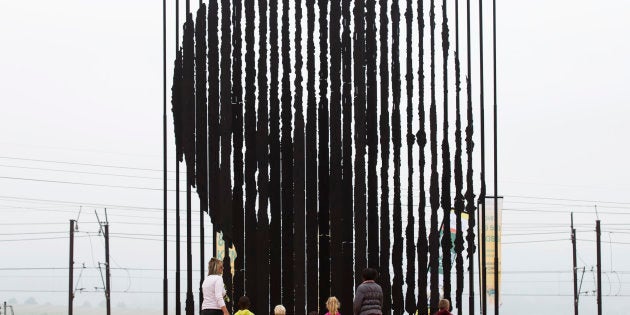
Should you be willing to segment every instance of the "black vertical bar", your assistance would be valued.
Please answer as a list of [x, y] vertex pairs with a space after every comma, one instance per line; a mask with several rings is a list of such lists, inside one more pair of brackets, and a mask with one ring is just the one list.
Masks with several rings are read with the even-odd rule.
[[267, 13], [268, 5], [267, 0], [258, 0], [259, 12], [259, 44], [258, 75], [258, 117], [257, 126], [256, 145], [258, 169], [258, 183], [259, 201], [257, 223], [257, 231], [256, 262], [259, 266], [254, 273], [257, 277], [256, 304], [254, 312], [261, 313], [270, 313], [270, 279], [269, 275], [270, 269], [270, 240], [268, 211], [269, 199], [269, 178], [268, 174], [269, 158], [269, 116], [268, 109], [267, 50]]
[[483, 49], [484, 45], [483, 36], [483, 0], [479, 0], [479, 39], [480, 51], [479, 55], [480, 61], [480, 110], [481, 164], [481, 171], [480, 175], [481, 183], [481, 189], [479, 199], [481, 207], [481, 245], [480, 243], [481, 249], [479, 253], [481, 256], [481, 295], [481, 310], [483, 315], [487, 315], [487, 289], [486, 276], [487, 272], [486, 253], [486, 220], [485, 203], [486, 193], [485, 170], [485, 131], [484, 108], [485, 104], [484, 93], [484, 54]]
[[[341, 284], [341, 303], [352, 303], [353, 297], [354, 279], [354, 266], [352, 262], [354, 258], [353, 237], [354, 228], [353, 223], [353, 180], [352, 145], [353, 141], [352, 136], [352, 101], [352, 44], [350, 24], [351, 24], [351, 0], [342, 0], [341, 17], [343, 28], [341, 39], [341, 50], [342, 68], [341, 72], [342, 84], [342, 154], [342, 193], [341, 198], [343, 210], [342, 211], [342, 249], [343, 255], [342, 259], [346, 262], [342, 267]], [[334, 16], [331, 12], [331, 20], [338, 18], [337, 12]]]
[[[219, 117], [220, 100], [219, 96], [220, 92], [219, 71], [219, 56], [218, 5], [217, 0], [211, 0], [208, 4], [208, 20], [207, 24], [208, 48], [208, 118], [208, 164], [209, 192], [208, 196], [209, 206], [209, 213], [213, 226], [214, 231], [220, 222], [219, 199], [220, 192], [219, 171], [220, 149], [219, 144], [220, 140]], [[216, 253], [211, 256], [216, 257]], [[213, 231], [213, 240], [215, 235]], [[213, 241], [213, 249], [215, 245]]]
[[[282, 303], [281, 288], [282, 271], [281, 267], [282, 255], [281, 248], [282, 244], [281, 227], [281, 191], [280, 146], [280, 112], [279, 89], [279, 70], [280, 66], [278, 40], [278, 0], [270, 0], [270, 8], [269, 6], [270, 46], [271, 50], [270, 55], [270, 89], [269, 93], [270, 99], [270, 112], [269, 116], [270, 132], [269, 136], [270, 146], [270, 210], [271, 214], [270, 231], [270, 291], [271, 307]], [[272, 313], [273, 309], [269, 311]]]
[[306, 0], [307, 12], [307, 111], [305, 155], [306, 217], [306, 297], [306, 307], [307, 311], [318, 310], [318, 286], [317, 277], [318, 265], [317, 242], [317, 226], [315, 223], [317, 220], [317, 171], [317, 110], [315, 84], [315, 57], [314, 33], [315, 15], [314, 10], [315, 4], [315, 0]]
[[380, 235], [380, 259], [379, 266], [380, 282], [383, 292], [383, 315], [390, 315], [392, 306], [390, 274], [389, 270], [390, 264], [390, 250], [389, 185], [390, 135], [389, 104], [389, 80], [388, 31], [388, 4], [387, 0], [380, 0], [380, 65], [381, 99], [380, 125], [381, 165], [381, 211], [380, 222], [381, 226]]
[[[74, 236], [75, 220], [70, 220], [69, 243], [69, 280], [68, 303], [68, 314], [73, 315], [73, 299], [74, 295], [73, 288], [73, 275], [74, 253]], [[6, 311], [6, 305], [5, 308]]]
[[436, 313], [439, 300], [439, 280], [438, 275], [439, 271], [439, 242], [438, 219], [438, 210], [440, 206], [439, 185], [439, 177], [437, 169], [437, 157], [438, 153], [437, 144], [437, 120], [435, 76], [435, 29], [436, 25], [435, 10], [435, 1], [431, 0], [430, 17], [430, 22], [431, 34], [430, 38], [431, 46], [431, 92], [430, 115], [430, 140], [431, 162], [430, 189], [430, 202], [431, 208], [429, 241], [430, 261], [430, 289], [431, 293], [430, 302], [430, 314]]
[[197, 190], [200, 201], [199, 219], [200, 218], [199, 238], [200, 242], [200, 253], [199, 257], [200, 261], [199, 295], [199, 311], [201, 312], [203, 298], [202, 285], [205, 275], [205, 257], [204, 248], [205, 244], [204, 231], [204, 220], [205, 212], [209, 212], [208, 195], [208, 102], [206, 85], [207, 81], [206, 32], [206, 5], [201, 2], [196, 17], [195, 40], [196, 57], [195, 55], [196, 87], [196, 164], [197, 172], [196, 176]]
[[319, 166], [318, 170], [319, 186], [319, 212], [318, 216], [319, 238], [319, 306], [322, 307], [331, 293], [330, 288], [330, 273], [331, 269], [330, 260], [330, 242], [329, 189], [330, 176], [329, 171], [329, 129], [328, 68], [328, 0], [318, 0], [319, 12], [319, 23], [320, 57], [319, 88], [320, 100], [318, 108], [319, 144], [318, 154]]
[[443, 288], [443, 298], [451, 301], [451, 250], [452, 244], [451, 240], [450, 227], [451, 197], [450, 189], [451, 185], [451, 168], [449, 139], [448, 106], [448, 75], [449, 35], [449, 30], [447, 12], [447, 0], [442, 0], [442, 32], [443, 74], [443, 103], [444, 107], [443, 130], [442, 153], [442, 183], [441, 204], [443, 212], [443, 230], [441, 243], [442, 249]]
[[[412, 101], [413, 95], [413, 72], [412, 55], [413, 51], [412, 44], [412, 27], [413, 21], [412, 0], [406, 0], [406, 7], [405, 15], [406, 25], [406, 76], [407, 116], [406, 114], [407, 130], [406, 140], [407, 148], [407, 212], [406, 241], [406, 248], [407, 272], [405, 281], [407, 285], [407, 290], [405, 300], [405, 310], [410, 314], [415, 314], [417, 305], [415, 296], [416, 282], [415, 264], [416, 260], [415, 254], [416, 252], [414, 234], [415, 226], [414, 222], [413, 187], [413, 145], [415, 142], [415, 137], [412, 130], [413, 110], [413, 105]], [[423, 220], [418, 223], [422, 224]]]
[[199, 298], [199, 313], [202, 309], [203, 295], [202, 285], [205, 277], [205, 264], [204, 237], [204, 210], [199, 210], [200, 216], [200, 263]]
[[400, 14], [398, 0], [393, 0], [391, 6], [392, 28], [392, 73], [391, 77], [392, 85], [392, 116], [391, 120], [392, 126], [392, 137], [394, 168], [393, 181], [394, 185], [393, 208], [393, 236], [392, 259], [393, 271], [394, 275], [392, 281], [392, 307], [394, 315], [398, 315], [403, 314], [404, 310], [403, 283], [402, 257], [403, 244], [402, 229], [402, 217], [400, 184], [400, 169], [401, 163], [400, 159], [401, 141], [400, 100], [400, 90], [401, 80], [400, 76], [399, 51], [400, 40], [399, 27]]
[[[425, 147], [427, 142], [425, 122], [426, 118], [425, 110], [424, 59], [424, 29], [425, 25], [424, 18], [424, 5], [423, 1], [419, 1], [417, 10], [418, 22], [419, 44], [419, 50], [418, 54], [419, 58], [418, 81], [419, 101], [418, 105], [419, 129], [416, 137], [417, 139], [419, 154], [419, 182], [420, 198], [418, 208], [418, 222], [419, 220], [417, 247], [418, 261], [417, 284], [418, 288], [425, 288], [427, 287], [428, 257], [428, 249], [426, 223], [426, 202], [425, 179], [425, 168], [426, 158]], [[418, 289], [417, 310], [427, 310], [428, 302], [427, 291]]]
[[250, 299], [251, 305], [250, 310], [256, 313], [259, 309], [258, 296], [256, 292], [257, 271], [259, 266], [256, 257], [256, 197], [257, 193], [255, 176], [257, 168], [256, 149], [256, 105], [255, 107], [257, 89], [255, 84], [256, 78], [256, 63], [254, 51], [255, 23], [255, 0], [245, 0], [245, 16], [246, 20], [245, 33], [246, 52], [245, 57], [245, 114], [244, 118], [245, 122], [245, 187], [246, 191], [245, 208], [245, 254], [244, 275], [245, 285], [244, 292]]
[[167, 76], [166, 63], [166, 0], [163, 0], [163, 81], [163, 315], [168, 315], [168, 281], [167, 264], [168, 260], [167, 245], [167, 185], [167, 130], [166, 132], [167, 124], [167, 94], [166, 87], [167, 81], [166, 74]]
[[601, 237], [600, 220], [596, 220], [596, 231], [597, 253], [597, 310], [598, 310], [597, 314], [600, 315], [602, 314], [602, 305], [601, 282]]
[[466, 212], [468, 215], [468, 226], [466, 239], [467, 243], [468, 273], [469, 271], [469, 315], [475, 314], [474, 279], [475, 241], [475, 210], [473, 180], [473, 169], [472, 158], [474, 143], [472, 138], [474, 129], [473, 128], [472, 88], [471, 79], [471, 41], [470, 4], [471, 0], [467, 0], [466, 9], [466, 23], [467, 67], [466, 85], [467, 95], [467, 111], [466, 144], [467, 163], [466, 182], [466, 191], [465, 195], [466, 203]]
[[302, 0], [295, 0], [295, 25], [294, 29], [295, 39], [295, 79], [294, 83], [295, 87], [294, 108], [295, 112], [294, 125], [294, 142], [293, 151], [294, 163], [293, 167], [294, 179], [294, 199], [293, 210], [295, 214], [295, 234], [293, 238], [294, 256], [294, 281], [292, 285], [295, 293], [294, 303], [295, 307], [294, 314], [299, 315], [305, 315], [308, 310], [306, 309], [305, 290], [305, 212], [305, 164], [304, 147], [305, 143], [303, 106], [302, 101], [303, 96], [302, 75], [303, 62], [301, 41], [302, 31], [301, 25], [302, 19]]
[[[176, 260], [175, 299], [176, 315], [181, 315], [181, 303], [180, 280], [180, 259], [180, 217], [180, 192], [180, 159], [181, 149], [176, 143]], [[179, 34], [179, 0], [175, 0], [175, 31], [176, 53], [180, 55]], [[179, 103], [177, 107], [181, 107], [181, 100], [174, 98]], [[174, 87], [176, 80], [180, 81], [180, 78], [174, 78]], [[173, 94], [180, 92], [173, 89]], [[176, 110], [174, 106], [174, 116]], [[181, 65], [181, 57], [179, 62]]]
[[497, 202], [498, 194], [498, 160], [497, 156], [498, 148], [497, 134], [498, 129], [497, 122], [498, 119], [497, 114], [497, 86], [496, 51], [496, 0], [493, 0], [493, 95], [494, 103], [493, 124], [494, 130], [493, 135], [494, 139], [494, 160], [493, 158], [494, 166], [494, 232], [495, 237], [494, 248], [494, 275], [495, 297], [494, 305], [495, 309], [495, 315], [499, 314], [500, 291], [499, 282], [499, 260], [498, 249], [500, 238], [498, 231], [498, 206]]
[[194, 315], [194, 299], [192, 291], [192, 198], [191, 188], [195, 185], [195, 131], [194, 127], [195, 121], [195, 97], [194, 74], [194, 24], [190, 7], [190, 1], [186, 0], [186, 21], [184, 25], [183, 51], [184, 53], [184, 90], [183, 94], [184, 98], [184, 126], [185, 134], [184, 142], [186, 147], [185, 152], [187, 173], [186, 180], [186, 228], [187, 232], [186, 239], [186, 254], [187, 271], [186, 276], [187, 280], [185, 309], [186, 315]]
[[231, 0], [222, 0], [221, 8], [222, 12], [221, 38], [220, 97], [220, 105], [221, 153], [220, 171], [221, 185], [220, 199], [221, 205], [221, 217], [220, 228], [223, 233], [223, 239], [230, 242], [232, 238], [232, 196], [231, 185], [232, 187], [231, 175], [232, 131], [231, 77], [231, 53], [232, 49], [231, 44]]
[[176, 294], [175, 298], [176, 314], [177, 315], [181, 314], [181, 305], [180, 270], [181, 266], [180, 249], [180, 223], [180, 215], [179, 202], [180, 196], [179, 192], [180, 180], [179, 171], [180, 165], [179, 161], [176, 161], [176, 277], [175, 288]]
[[192, 291], [192, 240], [191, 233], [192, 235], [192, 230], [191, 191], [191, 187], [190, 183], [194, 180], [189, 178], [187, 185], [187, 219], [187, 233], [186, 237], [187, 251], [187, 282], [186, 305], [186, 314], [190, 315], [194, 314], [194, 299]]
[[234, 216], [233, 227], [233, 243], [236, 249], [236, 257], [234, 261], [234, 274], [233, 282], [234, 298], [237, 299], [244, 294], [244, 259], [245, 255], [244, 236], [244, 217], [243, 194], [244, 174], [243, 151], [243, 100], [242, 96], [243, 92], [242, 81], [242, 18], [242, 0], [233, 0], [232, 3], [233, 8], [232, 15], [232, 43], [233, 47], [232, 56], [233, 63], [232, 78], [232, 89], [233, 123], [232, 128], [233, 144], [233, 175], [234, 180], [232, 204], [232, 212]]
[[106, 314], [109, 315], [111, 314], [111, 300], [110, 291], [111, 293], [110, 285], [110, 281], [111, 273], [110, 275], [109, 248], [109, 228], [108, 224], [105, 224], [104, 227], [105, 249], [105, 254], [106, 264], [105, 263], [106, 270], [106, 282], [105, 286], [106, 308]]
[[340, 27], [341, 9], [341, 5], [340, 1], [336, 0], [330, 2], [329, 36], [330, 40], [330, 81], [331, 85], [330, 104], [330, 171], [329, 204], [331, 228], [330, 233], [331, 282], [331, 295], [340, 297], [340, 302], [346, 306], [348, 302], [345, 298], [342, 292], [345, 287], [342, 283], [344, 272], [344, 267], [348, 262], [343, 260], [342, 234], [344, 230], [342, 227], [342, 201], [344, 197], [340, 190], [342, 186], [342, 172], [341, 165], [342, 161], [341, 114], [341, 75], [340, 77], [341, 62]]
[[377, 58], [376, 13], [376, 0], [366, 0], [366, 53], [365, 57], [366, 63], [366, 76], [367, 80], [366, 91], [366, 102], [367, 106], [366, 117], [367, 141], [368, 149], [367, 201], [368, 223], [368, 266], [374, 268], [379, 269], [379, 229], [378, 206], [378, 180], [377, 171], [378, 149], [378, 127], [377, 122], [378, 118], [377, 105], [378, 104], [377, 95], [378, 88], [377, 83]]
[[360, 275], [362, 270], [367, 267], [366, 247], [367, 249], [366, 194], [365, 162], [366, 124], [365, 116], [366, 106], [365, 67], [365, 0], [356, 0], [354, 3], [354, 32], [353, 36], [354, 42], [354, 48], [353, 52], [354, 60], [354, 76], [353, 80], [354, 84], [354, 140], [355, 138], [354, 175], [354, 202], [355, 244], [355, 286], [361, 283], [362, 280]]
[[292, 101], [290, 75], [291, 71], [291, 50], [289, 13], [290, 0], [283, 0], [282, 19], [282, 63], [283, 75], [282, 80], [281, 115], [282, 127], [281, 148], [282, 170], [281, 168], [282, 184], [282, 256], [282, 302], [289, 314], [294, 314], [294, 296], [293, 279], [294, 251], [293, 240], [294, 234], [293, 191], [293, 152], [292, 129]]
[[457, 308], [458, 315], [462, 315], [463, 311], [462, 299], [463, 287], [463, 254], [464, 244], [462, 226], [462, 214], [465, 208], [464, 196], [462, 194], [463, 182], [462, 159], [462, 145], [461, 122], [460, 100], [461, 82], [461, 77], [459, 53], [459, 1], [455, 1], [455, 69], [456, 91], [456, 124], [455, 139], [456, 145], [454, 170], [455, 184], [455, 195], [454, 206], [456, 218], [456, 234], [454, 243], [456, 256], [456, 291], [455, 304]]
[[578, 315], [578, 295], [577, 274], [577, 270], [576, 247], [576, 231], [574, 227], [573, 226], [573, 211], [571, 214], [571, 233], [572, 247], [573, 269], [573, 280], [574, 302], [574, 315]]

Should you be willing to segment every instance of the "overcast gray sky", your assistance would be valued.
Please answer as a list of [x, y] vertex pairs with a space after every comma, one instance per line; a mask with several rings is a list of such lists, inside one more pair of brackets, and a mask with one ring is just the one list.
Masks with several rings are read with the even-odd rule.
[[[0, 188], [0, 302], [14, 298], [20, 303], [33, 296], [38, 302], [64, 306], [67, 300], [67, 241], [68, 219], [77, 219], [81, 207], [74, 262], [87, 268], [76, 272], [77, 286], [86, 292], [76, 294], [75, 305], [91, 304], [96, 307], [103, 299], [103, 292], [88, 292], [103, 286], [97, 266], [104, 261], [103, 238], [99, 235], [94, 210], [102, 217], [107, 206], [112, 236], [113, 280], [112, 304], [146, 308], [161, 308], [162, 228], [162, 12], [161, 1], [39, 1], [0, 1], [0, 105]], [[623, 0], [498, 1], [497, 5], [499, 132], [499, 194], [505, 196], [503, 219], [503, 313], [528, 315], [533, 308], [540, 313], [572, 314], [571, 244], [569, 238], [569, 211], [575, 211], [578, 239], [578, 266], [586, 268], [580, 303], [582, 313], [594, 313], [595, 207], [602, 221], [604, 310], [608, 314], [627, 314], [630, 291], [630, 224], [629, 167], [626, 135], [630, 134], [630, 99], [626, 85], [630, 81], [629, 2]], [[168, 63], [170, 72], [174, 52], [172, 11], [169, 7]], [[486, 120], [491, 122], [491, 97], [487, 98]], [[486, 95], [490, 96], [491, 75], [486, 76]], [[14, 270], [24, 268], [50, 267], [62, 269]], [[485, 72], [491, 73], [491, 59], [486, 59]], [[169, 116], [169, 148], [172, 144], [171, 120]], [[492, 172], [487, 172], [490, 194]], [[491, 37], [488, 27], [485, 36], [489, 45]], [[174, 283], [174, 272], [170, 272], [170, 285]], [[173, 150], [169, 150], [169, 161], [173, 161]], [[400, 37], [404, 44], [404, 26]], [[171, 256], [169, 268], [175, 267]], [[483, 5], [490, 10], [491, 1]], [[194, 265], [199, 263], [195, 252]]]

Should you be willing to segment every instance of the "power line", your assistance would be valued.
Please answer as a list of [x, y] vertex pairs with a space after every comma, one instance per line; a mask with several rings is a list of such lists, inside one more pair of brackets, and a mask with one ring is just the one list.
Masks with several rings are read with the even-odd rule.
[[600, 203], [606, 203], [613, 204], [626, 205], [630, 205], [630, 202], [607, 201], [601, 200], [596, 200], [574, 199], [564, 198], [542, 197], [535, 196], [515, 195], [505, 195], [504, 197], [520, 198], [527, 199], [553, 200], [558, 201], [572, 201], [579, 202]]
[[[13, 160], [25, 161], [38, 162], [59, 164], [84, 166], [97, 167], [109, 168], [120, 169], [137, 170], [144, 171], [156, 171], [163, 172], [163, 169], [152, 169], [146, 168], [132, 167], [112, 165], [98, 164], [84, 163], [63, 161], [36, 159], [17, 157], [4, 156], [0, 156], [0, 159]], [[169, 171], [172, 172], [174, 171]]]
[[[70, 204], [76, 206], [82, 205], [86, 206], [99, 207], [111, 209], [111, 208], [126, 209], [133, 209], [156, 210], [163, 210], [163, 208], [152, 207], [134, 206], [130, 205], [108, 204], [95, 202], [73, 201], [64, 200], [44, 199], [33, 198], [12, 196], [0, 195], [0, 199], [8, 199], [17, 200], [32, 201], [42, 203], [40, 202], [63, 204]], [[169, 211], [175, 211], [175, 209], [169, 209]]]
[[[59, 172], [68, 173], [80, 174], [97, 175], [110, 176], [130, 178], [149, 179], [153, 179], [164, 180], [160, 177], [150, 177], [146, 176], [128, 175], [122, 174], [106, 173], [92, 172], [80, 171], [76, 171], [60, 169], [45, 168], [35, 167], [31, 167], [12, 165], [0, 165], [0, 167], [13, 168], [25, 169], [34, 170], [39, 170]], [[167, 179], [173, 181], [176, 179]]]
[[[14, 177], [4, 176], [0, 176], [0, 179], [18, 180], [25, 181], [43, 182], [47, 183], [68, 184], [86, 186], [101, 187], [112, 188], [135, 189], [139, 190], [160, 191], [164, 190], [161, 188], [156, 188], [133, 186], [112, 185], [104, 184], [86, 183], [78, 182], [74, 182], [54, 180], [37, 179], [33, 178]], [[167, 190], [173, 192], [176, 190]]]

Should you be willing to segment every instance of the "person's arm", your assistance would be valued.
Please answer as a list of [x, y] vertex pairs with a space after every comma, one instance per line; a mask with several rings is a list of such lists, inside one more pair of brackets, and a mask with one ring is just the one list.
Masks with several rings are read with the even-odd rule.
[[224, 289], [224, 285], [221, 279], [220, 279], [215, 282], [215, 283], [214, 297], [223, 312], [224, 315], [229, 315], [229, 313], [225, 305], [225, 303], [223, 295]]
[[364, 296], [363, 290], [362, 289], [360, 284], [356, 291], [354, 300], [353, 305], [353, 313], [356, 315], [360, 314], [362, 302], [363, 302]]

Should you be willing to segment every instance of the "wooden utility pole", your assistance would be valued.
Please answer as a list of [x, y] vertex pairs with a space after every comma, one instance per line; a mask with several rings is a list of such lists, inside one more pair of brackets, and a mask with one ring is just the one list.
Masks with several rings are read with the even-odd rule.
[[[74, 295], [73, 290], [73, 266], [74, 260], [73, 262], [74, 248], [74, 234], [75, 220], [70, 220], [69, 255], [69, 280], [68, 303], [68, 314], [73, 315], [73, 299]], [[6, 313], [6, 301], [5, 303], [5, 315]]]

